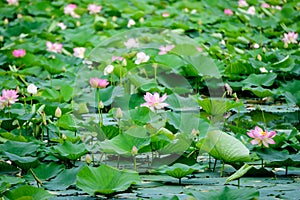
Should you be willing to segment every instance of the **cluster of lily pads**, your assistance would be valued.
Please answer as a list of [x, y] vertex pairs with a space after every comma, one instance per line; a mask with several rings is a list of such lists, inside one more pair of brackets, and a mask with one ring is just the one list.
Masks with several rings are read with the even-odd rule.
[[[232, 166], [236, 172], [225, 178], [225, 184], [238, 179], [238, 188], [224, 187], [216, 192], [210, 192], [189, 188], [184, 191], [185, 197], [207, 199], [225, 198], [232, 199], [252, 199], [260, 195], [254, 188], [240, 187], [239, 181], [242, 176], [261, 174], [275, 176], [282, 167], [288, 176], [289, 170], [300, 166], [300, 130], [299, 118], [300, 92], [299, 87], [300, 61], [298, 31], [300, 5], [298, 1], [269, 1], [249, 0], [229, 1], [215, 0], [190, 1], [132, 0], [128, 1], [104, 0], [97, 3], [86, 0], [28, 1], [8, 0], [0, 2], [0, 149], [0, 197], [7, 199], [19, 199], [29, 196], [34, 199], [48, 199], [54, 196], [84, 195], [109, 197], [137, 191], [141, 188], [156, 187], [142, 175], [168, 175], [177, 179], [179, 184], [184, 184], [184, 177], [190, 178], [196, 173], [218, 171], [223, 178], [225, 166]], [[162, 196], [158, 199], [177, 199], [181, 196]]]

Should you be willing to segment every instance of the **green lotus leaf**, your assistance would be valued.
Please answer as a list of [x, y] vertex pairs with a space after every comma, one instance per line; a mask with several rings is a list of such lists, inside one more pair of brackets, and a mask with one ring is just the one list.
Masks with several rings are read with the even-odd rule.
[[274, 82], [277, 76], [277, 74], [273, 73], [270, 73], [266, 74], [253, 74], [249, 75], [246, 79], [242, 81], [243, 84], [249, 86], [271, 86]]
[[[32, 170], [37, 177], [41, 180], [47, 180], [54, 177], [58, 174], [64, 169], [64, 165], [59, 165], [53, 162], [47, 164], [43, 163], [39, 165], [39, 166], [33, 169]], [[34, 180], [32, 175], [30, 171], [26, 176], [25, 175], [26, 180]]]
[[123, 133], [117, 136], [110, 140], [106, 140], [104, 141], [99, 143], [99, 146], [102, 151], [108, 153], [123, 155], [127, 155], [128, 156], [132, 155], [131, 151], [133, 146], [137, 147], [139, 153], [148, 152], [150, 152], [150, 140], [147, 136], [147, 138], [141, 137], [137, 137]]
[[137, 172], [128, 170], [119, 170], [115, 168], [106, 165], [102, 165], [97, 168], [86, 166], [81, 169], [77, 175], [76, 186], [91, 195], [102, 194], [107, 195], [112, 194], [116, 192], [124, 191], [130, 187], [130, 185], [140, 182], [139, 176]]
[[238, 179], [248, 172], [253, 166], [246, 164], [245, 163], [242, 167], [229, 177], [226, 179], [226, 183], [227, 183], [236, 179]]
[[289, 154], [289, 152], [287, 150], [279, 151], [271, 149], [261, 149], [256, 151], [256, 153], [263, 159], [269, 161], [271, 161], [270, 165], [273, 166], [299, 166], [300, 164], [300, 155], [299, 153], [295, 154]]
[[174, 165], [170, 166], [165, 165], [160, 167], [157, 171], [161, 173], [164, 173], [175, 178], [179, 179], [179, 185], [181, 182], [181, 178], [182, 178], [188, 175], [193, 173], [195, 171], [199, 169], [199, 165], [197, 164], [196, 164], [192, 166], [187, 165], [180, 163], [175, 163]]
[[0, 152], [4, 151], [21, 156], [31, 155], [36, 152], [39, 146], [33, 142], [24, 142], [10, 141], [5, 142], [7, 143], [1, 144], [0, 145]]
[[65, 190], [72, 185], [75, 185], [76, 183], [76, 176], [81, 169], [83, 167], [75, 167], [77, 168], [65, 169], [54, 178], [46, 182], [44, 182], [44, 185], [47, 189], [52, 190]]
[[65, 160], [67, 159], [72, 160], [76, 160], [86, 153], [88, 153], [88, 151], [83, 143], [81, 144], [74, 144], [68, 141], [65, 141], [63, 144], [52, 147], [51, 150], [54, 156], [60, 159]]
[[22, 157], [15, 154], [12, 154], [8, 152], [6, 152], [3, 154], [9, 158], [9, 160], [10, 160], [14, 162], [17, 166], [26, 171], [30, 169], [31, 168], [37, 167], [39, 165], [39, 161], [37, 157]]
[[52, 196], [51, 194], [46, 191], [42, 188], [38, 188], [27, 185], [23, 185], [25, 186], [22, 186], [4, 193], [5, 197], [9, 199], [20, 200], [30, 199], [46, 200], [50, 199]]
[[224, 132], [217, 130], [212, 130], [208, 132], [207, 136], [203, 141], [199, 142], [196, 144], [200, 149], [205, 151], [215, 158], [227, 162], [245, 161], [249, 161], [250, 159], [249, 155], [249, 151], [244, 144], [234, 137], [229, 135]]
[[0, 175], [5, 174], [13, 174], [19, 172], [19, 169], [16, 167], [12, 165], [11, 165], [8, 163], [4, 161], [0, 161]]
[[233, 200], [237, 200], [241, 199], [246, 200], [250, 200], [257, 199], [259, 196], [259, 191], [258, 191], [254, 188], [247, 188], [233, 189], [226, 186], [223, 189], [219, 190], [212, 190], [208, 192], [204, 192], [192, 190], [187, 191], [186, 193], [193, 196], [198, 199], [205, 200], [228, 199]]
[[252, 92], [258, 97], [262, 98], [274, 95], [274, 92], [271, 90], [263, 88], [259, 86], [257, 87], [243, 87], [242, 90], [247, 90]]
[[162, 127], [153, 135], [151, 135], [151, 146], [152, 150], [159, 150], [166, 146], [175, 139], [175, 135], [170, 131], [167, 129]]

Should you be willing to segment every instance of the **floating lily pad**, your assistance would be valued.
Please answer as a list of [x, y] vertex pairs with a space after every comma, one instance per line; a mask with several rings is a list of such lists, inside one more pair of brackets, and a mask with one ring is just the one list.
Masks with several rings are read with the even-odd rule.
[[198, 199], [209, 200], [223, 199], [238, 200], [242, 199], [245, 200], [252, 200], [258, 197], [259, 197], [259, 191], [253, 188], [247, 188], [233, 189], [226, 186], [222, 190], [204, 191], [198, 191], [188, 190], [186, 193], [191, 195]]
[[89, 194], [95, 196], [93, 195], [102, 194], [107, 195], [126, 190], [132, 184], [140, 182], [139, 176], [137, 172], [128, 170], [119, 170], [115, 168], [106, 165], [102, 165], [98, 168], [90, 167], [86, 166], [81, 169], [77, 175], [76, 186]]
[[46, 191], [42, 188], [38, 188], [27, 185], [23, 185], [25, 186], [22, 186], [4, 193], [5, 197], [9, 199], [20, 200], [30, 199], [46, 200], [50, 199], [52, 196], [51, 194]]

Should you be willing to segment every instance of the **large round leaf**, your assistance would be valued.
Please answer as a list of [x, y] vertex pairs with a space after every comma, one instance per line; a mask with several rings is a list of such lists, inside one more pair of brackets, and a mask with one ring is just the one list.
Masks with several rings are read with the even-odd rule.
[[205, 151], [215, 158], [227, 162], [245, 161], [249, 161], [250, 159], [249, 155], [249, 151], [244, 144], [241, 143], [238, 139], [223, 132], [218, 130], [213, 130], [208, 132], [207, 136], [204, 140], [204, 141], [197, 143], [197, 145], [200, 149]]
[[121, 191], [128, 189], [130, 185], [141, 181], [137, 172], [128, 170], [119, 170], [115, 168], [106, 165], [102, 165], [97, 168], [86, 166], [82, 168], [77, 175], [77, 179], [76, 183], [77, 187], [81, 189], [91, 195], [102, 194], [106, 195]]
[[38, 188], [27, 185], [24, 185], [13, 190], [9, 191], [4, 194], [6, 198], [10, 199], [19, 200], [31, 199], [38, 200], [45, 200], [49, 199], [53, 196], [42, 188]]
[[74, 144], [68, 141], [66, 141], [61, 145], [60, 145], [52, 147], [52, 151], [54, 155], [60, 159], [63, 159], [76, 160], [88, 152], [84, 144]]
[[134, 145], [138, 148], [138, 153], [149, 152], [150, 150], [150, 140], [149, 138], [145, 138], [135, 137], [131, 135], [125, 134], [124, 133], [117, 136], [110, 140], [106, 140], [102, 142], [99, 143], [100, 148], [103, 152], [115, 154], [113, 153], [130, 156], [132, 154], [131, 151]]

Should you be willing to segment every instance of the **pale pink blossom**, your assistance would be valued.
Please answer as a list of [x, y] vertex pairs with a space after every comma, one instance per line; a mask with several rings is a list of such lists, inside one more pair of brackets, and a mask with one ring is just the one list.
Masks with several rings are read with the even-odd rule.
[[282, 7], [277, 5], [276, 7], [275, 5], [275, 9], [280, 10], [282, 10]]
[[224, 9], [224, 14], [229, 16], [233, 15], [233, 11], [230, 9]]
[[263, 2], [261, 6], [264, 8], [270, 8], [270, 5], [264, 2]]
[[3, 89], [2, 92], [2, 94], [1, 101], [4, 106], [9, 106], [13, 104], [17, 101], [18, 101], [18, 96], [20, 95], [17, 95], [17, 91], [15, 90], [7, 90]]
[[18, 0], [6, 0], [9, 6], [10, 5], [14, 5], [18, 6], [19, 4]]
[[254, 6], [253, 6], [249, 7], [249, 9], [247, 11], [248, 14], [251, 15], [255, 15], [256, 14], [256, 10]]
[[96, 88], [105, 88], [109, 83], [106, 79], [94, 78], [90, 78], [90, 82], [89, 80], [91, 87]]
[[156, 92], [152, 95], [151, 93], [147, 92], [144, 96], [144, 100], [147, 102], [140, 105], [143, 107], [147, 107], [151, 109], [150, 110], [154, 111], [156, 109], [161, 109], [167, 106], [170, 106], [166, 103], [162, 103], [167, 99], [167, 95], [165, 93], [161, 98], [157, 92]]
[[203, 52], [203, 48], [202, 47], [198, 47], [196, 48], [199, 52]]
[[23, 49], [17, 49], [18, 50], [14, 50], [12, 53], [14, 57], [19, 58], [24, 57], [26, 55], [26, 51]]
[[102, 8], [101, 6], [97, 6], [96, 4], [89, 4], [88, 6], [89, 14], [95, 14], [100, 13], [100, 12]]
[[117, 61], [122, 61], [125, 59], [121, 56], [112, 56], [112, 62]]
[[135, 64], [139, 64], [143, 63], [148, 62], [148, 61], [150, 58], [151, 57], [147, 55], [143, 52], [138, 52], [140, 53], [137, 53], [136, 57]]
[[84, 54], [86, 50], [86, 48], [82, 47], [77, 47], [73, 48], [73, 53], [74, 51], [73, 55], [76, 57], [83, 59], [84, 58]]
[[276, 132], [274, 131], [269, 131], [265, 130], [265, 131], [260, 128], [261, 127], [256, 126], [255, 129], [249, 131], [247, 134], [250, 137], [254, 139], [249, 142], [253, 145], [257, 145], [256, 144], [259, 146], [264, 145], [265, 147], [269, 147], [269, 144], [275, 144], [275, 142], [272, 138], [276, 135]]
[[66, 15], [70, 15], [74, 18], [80, 18], [80, 17], [75, 11], [75, 10], [77, 7], [77, 5], [75, 4], [69, 4], [65, 7], [64, 8], [64, 12]]
[[298, 33], [292, 32], [287, 32], [289, 33], [284, 33], [284, 38], [283, 36], [282, 41], [286, 44], [294, 43], [295, 44], [297, 43]]
[[162, 13], [162, 17], [165, 17], [166, 18], [170, 16], [170, 13], [166, 12], [164, 13]]
[[135, 48], [139, 47], [139, 43], [138, 43], [137, 39], [133, 38], [129, 38], [125, 43], [124, 41], [124, 45], [125, 45], [127, 49]]
[[55, 117], [60, 118], [62, 114], [62, 112], [60, 108], [58, 106], [55, 111]]
[[32, 83], [27, 86], [27, 91], [28, 93], [33, 95], [37, 94], [37, 87]]
[[133, 146], [131, 152], [133, 155], [137, 155], [138, 151], [138, 148], [135, 146]]
[[63, 22], [59, 22], [58, 24], [57, 22], [57, 26], [61, 28], [61, 30], [65, 30], [67, 27]]
[[114, 69], [114, 66], [113, 65], [109, 65], [105, 67], [104, 70], [104, 74], [105, 76], [112, 73]]
[[136, 23], [133, 19], [129, 19], [128, 24], [127, 22], [127, 27], [130, 28], [130, 27], [135, 25]]
[[46, 42], [47, 50], [47, 51], [57, 53], [61, 53], [62, 51], [62, 49], [63, 45], [59, 43], [52, 43], [49, 41]]
[[241, 7], [247, 7], [248, 5], [247, 1], [245, 0], [239, 0], [238, 2], [238, 6]]
[[173, 45], [160, 46], [159, 50], [160, 48], [160, 52], [157, 54], [161, 55], [168, 54], [166, 53], [170, 51], [176, 46], [172, 44]]

